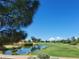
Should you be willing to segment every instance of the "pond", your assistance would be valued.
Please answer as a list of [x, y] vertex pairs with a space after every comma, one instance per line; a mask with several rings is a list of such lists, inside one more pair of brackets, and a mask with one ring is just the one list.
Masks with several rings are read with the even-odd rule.
[[7, 50], [3, 53], [6, 55], [12, 55], [13, 53], [14, 50], [16, 52], [14, 53], [20, 55], [23, 54], [29, 54], [29, 53], [38, 51], [42, 49], [47, 48], [47, 46], [39, 45], [34, 45], [36, 46], [28, 47], [23, 47], [16, 50], [15, 49], [11, 50]]

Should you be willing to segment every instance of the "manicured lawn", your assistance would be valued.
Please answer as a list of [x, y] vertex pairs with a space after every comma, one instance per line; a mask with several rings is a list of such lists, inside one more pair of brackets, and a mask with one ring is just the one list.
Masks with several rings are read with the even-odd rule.
[[75, 47], [77, 46], [65, 44], [59, 43], [38, 43], [42, 45], [47, 45], [48, 47], [48, 48], [40, 50], [41, 51], [34, 52], [31, 54], [36, 55], [41, 53], [45, 53], [51, 56], [55, 56], [64, 57], [79, 57], [79, 48]]

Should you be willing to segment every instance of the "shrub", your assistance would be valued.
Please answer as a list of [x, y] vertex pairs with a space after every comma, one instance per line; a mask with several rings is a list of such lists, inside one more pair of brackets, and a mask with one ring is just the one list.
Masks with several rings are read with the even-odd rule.
[[39, 54], [38, 57], [40, 59], [50, 59], [50, 56], [46, 54]]
[[73, 45], [77, 45], [77, 42], [72, 42], [69, 44]]
[[38, 59], [35, 57], [29, 56], [31, 57], [26, 58], [29, 59]]

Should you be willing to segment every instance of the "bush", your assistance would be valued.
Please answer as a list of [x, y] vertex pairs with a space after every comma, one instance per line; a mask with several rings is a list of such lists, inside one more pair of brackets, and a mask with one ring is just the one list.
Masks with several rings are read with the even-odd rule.
[[50, 56], [46, 54], [39, 54], [37, 57], [40, 59], [50, 59]]
[[30, 56], [31, 57], [26, 58], [29, 59], [38, 59], [38, 58]]
[[77, 45], [77, 42], [72, 42], [69, 44], [73, 45]]

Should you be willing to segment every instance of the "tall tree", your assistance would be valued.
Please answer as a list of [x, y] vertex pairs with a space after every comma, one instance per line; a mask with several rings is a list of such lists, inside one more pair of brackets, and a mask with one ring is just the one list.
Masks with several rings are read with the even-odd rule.
[[72, 45], [76, 45], [77, 43], [77, 39], [73, 36], [71, 39], [71, 43]]
[[76, 38], [73, 36], [71, 39], [73, 42], [76, 41]]
[[26, 35], [27, 37], [26, 33], [24, 33], [21, 29], [22, 27], [26, 27], [32, 23], [32, 19], [35, 13], [38, 8], [39, 4], [39, 0], [0, 0], [0, 43], [3, 45], [5, 42], [10, 43], [11, 42], [12, 43], [22, 40], [20, 39], [25, 39]]

